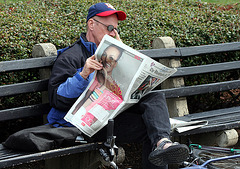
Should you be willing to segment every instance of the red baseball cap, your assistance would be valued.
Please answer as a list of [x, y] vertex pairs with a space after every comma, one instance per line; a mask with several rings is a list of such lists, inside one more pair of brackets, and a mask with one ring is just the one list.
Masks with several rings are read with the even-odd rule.
[[122, 11], [119, 11], [115, 10], [115, 9], [111, 4], [107, 3], [98, 3], [96, 4], [91, 6], [88, 11], [87, 21], [91, 18], [95, 16], [100, 16], [104, 17], [105, 16], [109, 16], [113, 14], [117, 14], [118, 20], [121, 20], [122, 21], [126, 19], [126, 13]]

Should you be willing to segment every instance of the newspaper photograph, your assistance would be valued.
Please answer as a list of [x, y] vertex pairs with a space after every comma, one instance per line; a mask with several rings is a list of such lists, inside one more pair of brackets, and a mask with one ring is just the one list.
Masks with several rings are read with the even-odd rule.
[[177, 71], [176, 69], [167, 67], [145, 55], [139, 52], [119, 41], [107, 35], [105, 35], [95, 53], [95, 56], [98, 61], [103, 64], [103, 69], [99, 71], [95, 71], [94, 77], [86, 89], [77, 100], [65, 116], [64, 119], [72, 124], [85, 134], [90, 137], [92, 136], [107, 124], [108, 120], [113, 118], [123, 111], [139, 101], [141, 98]]

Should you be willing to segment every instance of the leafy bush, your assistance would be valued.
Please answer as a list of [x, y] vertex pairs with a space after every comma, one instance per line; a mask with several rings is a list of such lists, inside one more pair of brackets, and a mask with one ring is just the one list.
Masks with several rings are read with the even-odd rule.
[[[239, 11], [240, 5], [222, 6], [189, 0], [170, 0], [160, 1], [148, 0], [142, 1], [132, 0], [126, 1], [114, 0], [110, 3], [120, 10], [127, 11], [127, 20], [120, 22], [121, 36], [124, 43], [136, 49], [149, 49], [153, 40], [157, 37], [162, 36], [169, 36], [173, 38], [178, 47], [230, 42], [239, 41]], [[7, 4], [0, 4], [0, 17], [1, 15], [0, 30], [1, 35], [0, 42], [0, 51], [1, 61], [6, 60], [19, 59], [31, 57], [32, 46], [37, 43], [51, 42], [59, 48], [62, 48], [74, 42], [85, 29], [86, 22], [87, 10], [90, 6], [99, 1], [73, 1], [69, 0], [53, 1], [46, 0], [44, 1], [32, 1]]]

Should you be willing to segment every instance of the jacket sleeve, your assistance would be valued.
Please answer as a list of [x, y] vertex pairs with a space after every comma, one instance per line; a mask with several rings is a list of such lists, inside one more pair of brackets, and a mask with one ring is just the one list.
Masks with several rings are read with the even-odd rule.
[[78, 57], [74, 56], [71, 52], [65, 52], [59, 56], [59, 57], [56, 61], [53, 67], [51, 76], [49, 80], [48, 90], [49, 96], [49, 101], [51, 106], [59, 110], [63, 111], [67, 111], [70, 109], [73, 104], [86, 88], [90, 81], [92, 76], [86, 80], [81, 77], [79, 73], [81, 72], [83, 65], [84, 67], [84, 62], [78, 59], [82, 57]]

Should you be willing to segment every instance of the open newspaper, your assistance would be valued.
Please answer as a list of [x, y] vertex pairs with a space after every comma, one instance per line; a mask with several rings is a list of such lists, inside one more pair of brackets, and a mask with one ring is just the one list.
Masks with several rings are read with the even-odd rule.
[[85, 134], [90, 137], [92, 136], [107, 124], [108, 119], [112, 119], [120, 113], [139, 101], [139, 99], [145, 95], [174, 73], [176, 72], [176, 68], [169, 68], [141, 53], [135, 50], [121, 42], [107, 35], [105, 35], [95, 53], [97, 60], [103, 64], [103, 69], [95, 72], [93, 79], [85, 90], [70, 109], [65, 117], [65, 120], [71, 123], [78, 128]]

